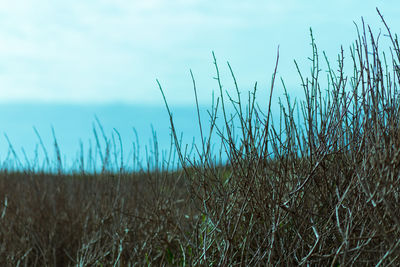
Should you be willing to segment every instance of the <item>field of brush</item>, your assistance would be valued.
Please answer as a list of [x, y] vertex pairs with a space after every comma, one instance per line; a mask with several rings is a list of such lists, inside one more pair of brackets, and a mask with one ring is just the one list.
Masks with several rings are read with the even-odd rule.
[[[363, 266], [400, 266], [400, 95], [400, 49], [397, 36], [392, 34], [381, 16], [386, 32], [382, 37], [389, 41], [390, 45], [381, 50], [377, 37], [369, 27], [363, 24], [357, 28], [355, 41], [348, 51], [340, 50], [336, 64], [329, 64], [326, 57], [321, 58], [312, 35], [311, 70], [309, 74], [299, 73], [305, 96], [304, 100], [291, 99], [283, 83], [285, 93], [281, 98], [280, 121], [272, 121], [271, 100], [277, 83], [276, 75], [279, 59], [279, 51], [271, 82], [270, 95], [267, 112], [261, 110], [255, 98], [256, 87], [244, 100], [236, 85], [237, 96], [225, 95], [215, 57], [216, 78], [220, 91], [209, 113], [209, 125], [199, 124], [202, 140], [189, 154], [189, 148], [180, 141], [167, 100], [168, 92], [159, 84], [171, 122], [172, 150], [164, 162], [173, 162], [173, 156], [179, 163], [179, 168], [159, 165], [156, 161], [136, 172], [126, 171], [122, 165], [109, 168], [118, 142], [109, 142], [101, 155], [103, 166], [97, 173], [88, 173], [83, 169], [66, 173], [56, 166], [53, 172], [3, 169], [0, 174], [0, 266], [268, 266], [272, 265]], [[211, 135], [220, 136], [221, 144], [219, 154], [213, 147]], [[320, 84], [321, 75], [327, 75], [327, 84]], [[224, 120], [223, 127], [216, 123], [217, 115]], [[352, 69], [345, 69], [345, 59], [352, 65]], [[197, 99], [197, 89], [193, 78], [194, 93]], [[233, 114], [227, 112], [228, 106], [233, 107]], [[321, 71], [322, 61], [328, 67]], [[221, 164], [221, 156], [228, 160]], [[236, 81], [232, 71], [234, 86]]]

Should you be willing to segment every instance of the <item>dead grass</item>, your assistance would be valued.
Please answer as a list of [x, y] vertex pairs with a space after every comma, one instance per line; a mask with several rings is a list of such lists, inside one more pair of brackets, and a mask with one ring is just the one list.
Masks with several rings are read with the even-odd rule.
[[[250, 93], [245, 107], [232, 71], [233, 82], [237, 90], [236, 98], [224, 94], [215, 56], [216, 75], [221, 94], [210, 112], [210, 124], [207, 129], [199, 123], [203, 142], [196, 149], [196, 157], [188, 156], [176, 133], [172, 113], [159, 83], [170, 117], [174, 142], [182, 168], [175, 172], [159, 170], [129, 174], [122, 170], [110, 174], [104, 166], [102, 174], [90, 175], [83, 172], [79, 175], [2, 172], [0, 176], [1, 217], [0, 238], [0, 264], [6, 266], [24, 265], [29, 266], [128, 266], [132, 265], [211, 266], [315, 265], [328, 266], [369, 265], [400, 266], [400, 213], [398, 207], [400, 200], [400, 101], [398, 91], [400, 80], [400, 51], [397, 36], [393, 36], [383, 20], [388, 34], [380, 37], [390, 39], [389, 55], [380, 51], [378, 39], [364, 22], [350, 51], [350, 57], [353, 64], [352, 76], [345, 74], [343, 49], [339, 54], [337, 66], [331, 67], [325, 56], [329, 86], [323, 87], [319, 82], [321, 71], [318, 50], [312, 35], [311, 73], [307, 78], [299, 71], [306, 100], [291, 102], [285, 87], [285, 97], [281, 104], [281, 122], [271, 123], [271, 102], [277, 68], [272, 76], [271, 95], [266, 113], [257, 107], [255, 92]], [[220, 166], [211, 152], [211, 137], [213, 133], [220, 135], [227, 164]], [[218, 113], [224, 118], [223, 128], [214, 121]], [[234, 108], [235, 114], [227, 114], [226, 107], [230, 103]], [[104, 153], [102, 161], [106, 166], [108, 153]], [[193, 78], [194, 92], [197, 100], [196, 86]], [[236, 126], [232, 117], [238, 118]]]

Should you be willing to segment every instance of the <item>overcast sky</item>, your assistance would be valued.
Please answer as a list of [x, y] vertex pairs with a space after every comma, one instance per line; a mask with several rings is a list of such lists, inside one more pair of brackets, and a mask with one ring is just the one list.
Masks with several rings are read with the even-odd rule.
[[300, 84], [294, 69], [293, 58], [306, 66], [306, 59], [310, 54], [309, 27], [313, 28], [315, 38], [320, 50], [326, 50], [333, 61], [342, 44], [347, 49], [356, 36], [353, 21], [361, 23], [361, 15], [377, 31], [383, 27], [375, 8], [379, 8], [394, 32], [400, 32], [400, 5], [397, 0], [363, 1], [344, 0], [340, 1], [288, 1], [251, 0], [247, 1], [209, 0], [108, 0], [65, 1], [43, 0], [0, 0], [0, 102], [59, 102], [98, 103], [119, 102], [150, 105], [163, 103], [154, 79], [158, 78], [163, 85], [169, 101], [176, 104], [193, 104], [193, 96], [189, 69], [193, 69], [198, 85], [200, 102], [207, 103], [211, 98], [211, 91], [215, 90], [214, 71], [211, 52], [215, 51], [227, 89], [232, 85], [227, 72], [226, 61], [231, 63], [242, 90], [250, 89], [255, 81], [259, 82], [260, 90], [267, 91], [274, 65], [278, 44], [281, 58], [278, 75], [283, 77], [293, 91]]

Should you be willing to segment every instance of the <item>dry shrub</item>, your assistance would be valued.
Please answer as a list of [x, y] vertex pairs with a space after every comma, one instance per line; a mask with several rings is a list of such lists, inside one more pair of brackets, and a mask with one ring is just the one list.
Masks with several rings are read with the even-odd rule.
[[[181, 153], [182, 164], [190, 179], [197, 205], [201, 210], [203, 219], [197, 229], [199, 236], [196, 240], [196, 250], [191, 263], [195, 265], [301, 265], [306, 264], [340, 266], [355, 264], [380, 265], [399, 265], [400, 245], [400, 213], [398, 208], [400, 187], [400, 143], [399, 138], [400, 102], [398, 88], [400, 80], [400, 52], [397, 36], [393, 36], [382, 17], [387, 30], [387, 37], [392, 44], [390, 61], [379, 48], [379, 39], [364, 22], [350, 51], [353, 68], [352, 76], [345, 75], [344, 51], [339, 52], [336, 72], [330, 65], [324, 53], [329, 84], [326, 90], [320, 84], [320, 63], [318, 51], [311, 31], [312, 49], [310, 78], [304, 77], [296, 63], [306, 98], [302, 101], [291, 103], [284, 82], [286, 104], [281, 103], [281, 120], [278, 127], [271, 123], [271, 102], [279, 56], [278, 52], [276, 67], [273, 74], [268, 111], [265, 115], [255, 102], [256, 87], [247, 100], [248, 105], [244, 107], [235, 77], [231, 71], [237, 94], [236, 99], [227, 95], [236, 113], [227, 115], [218, 66], [214, 57], [220, 96], [211, 115], [212, 128], [220, 135], [224, 150], [228, 158], [228, 164], [221, 168], [212, 158], [209, 152], [210, 142], [203, 143], [196, 161], [191, 161]], [[214, 122], [219, 110], [225, 122], [223, 130]], [[175, 135], [177, 150], [182, 151]], [[297, 115], [302, 115], [302, 119], [296, 121]], [[172, 116], [169, 110], [174, 131]]]

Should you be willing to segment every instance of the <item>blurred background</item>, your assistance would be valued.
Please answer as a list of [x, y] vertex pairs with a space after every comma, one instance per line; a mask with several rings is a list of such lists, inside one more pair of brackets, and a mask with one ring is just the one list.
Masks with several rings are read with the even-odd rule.
[[[376, 10], [377, 6], [394, 34], [400, 30], [400, 5], [396, 0], [376, 1], [368, 0], [310, 1], [281, 1], [257, 0], [234, 2], [225, 0], [213, 1], [185, 0], [115, 0], [61, 1], [39, 0], [11, 1], [0, 0], [0, 163], [10, 158], [10, 142], [23, 163], [23, 148], [29, 161], [34, 161], [39, 140], [33, 128], [37, 129], [52, 156], [54, 141], [51, 129], [53, 125], [65, 166], [71, 165], [79, 155], [81, 142], [85, 150], [95, 146], [93, 127], [96, 115], [107, 135], [115, 134], [114, 127], [121, 134], [124, 153], [128, 155], [136, 141], [133, 128], [137, 131], [143, 157], [151, 144], [152, 126], [157, 135], [160, 149], [168, 149], [170, 144], [169, 120], [156, 79], [160, 81], [177, 123], [177, 132], [183, 132], [186, 141], [199, 140], [199, 136], [190, 68], [195, 76], [204, 123], [208, 122], [206, 110], [211, 107], [212, 93], [218, 93], [212, 54], [214, 50], [220, 69], [224, 91], [233, 92], [234, 86], [226, 61], [230, 62], [244, 97], [258, 81], [257, 98], [261, 108], [266, 107], [278, 46], [280, 55], [274, 98], [274, 110], [278, 107], [278, 97], [282, 97], [282, 77], [291, 96], [300, 97], [303, 91], [293, 60], [297, 61], [306, 76], [310, 68], [308, 57], [312, 56], [310, 32], [311, 27], [320, 52], [325, 51], [332, 65], [336, 63], [338, 53], [342, 45], [348, 58], [349, 49], [357, 34], [355, 23], [361, 26], [361, 16], [377, 35], [381, 32], [382, 47], [387, 42], [386, 31]], [[321, 53], [321, 66], [324, 61]]]

